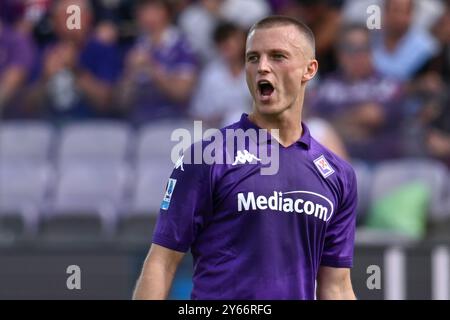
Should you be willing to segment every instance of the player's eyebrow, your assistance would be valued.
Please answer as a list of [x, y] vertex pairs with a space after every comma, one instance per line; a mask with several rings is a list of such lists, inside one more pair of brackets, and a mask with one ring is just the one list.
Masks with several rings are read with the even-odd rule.
[[[266, 51], [270, 54], [279, 53], [289, 56], [291, 54], [286, 50], [278, 48], [274, 48], [276, 49], [270, 49]], [[253, 55], [259, 55], [260, 53], [259, 51], [251, 50], [253, 51], [249, 51], [246, 53], [246, 57]]]
[[286, 50], [282, 49], [280, 49], [276, 48], [278, 49], [273, 49], [269, 50], [269, 53], [272, 54], [283, 54], [287, 56], [290, 56], [290, 52]]

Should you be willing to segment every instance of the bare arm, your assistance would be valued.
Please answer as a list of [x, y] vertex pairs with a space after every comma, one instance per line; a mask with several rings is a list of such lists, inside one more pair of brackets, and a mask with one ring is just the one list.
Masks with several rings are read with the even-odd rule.
[[335, 268], [322, 266], [319, 270], [317, 280], [317, 299], [322, 300], [356, 300], [356, 297], [353, 291], [350, 274], [350, 269], [346, 268]]
[[149, 54], [144, 50], [137, 48], [131, 51], [126, 58], [124, 76], [120, 84], [120, 89], [118, 95], [119, 103], [124, 110], [131, 105], [136, 93], [134, 79], [137, 74], [144, 73], [150, 78], [155, 86], [175, 102], [186, 102], [190, 96], [196, 82], [196, 75], [194, 71], [187, 70], [175, 72], [168, 72], [159, 64], [153, 60]]
[[9, 100], [16, 92], [19, 88], [24, 82], [27, 74], [26, 70], [22, 67], [18, 66], [13, 66], [6, 71], [0, 78], [0, 111], [3, 105], [6, 105]]
[[[196, 81], [195, 74], [191, 73], [175, 74], [170, 74], [160, 70], [152, 70], [149, 68], [142, 68], [140, 71], [147, 72], [154, 82], [154, 83], [162, 92], [170, 97], [174, 102], [182, 102], [187, 101], [190, 96]], [[132, 103], [135, 95], [135, 85], [132, 79], [135, 71], [129, 71], [120, 84], [120, 92], [118, 93], [120, 104], [124, 109]]]
[[133, 296], [133, 300], [162, 300], [167, 298], [178, 266], [184, 255], [184, 253], [168, 249], [164, 247], [154, 244], [152, 244], [145, 262]]
[[341, 138], [335, 129], [334, 129], [331, 125], [326, 128], [322, 143], [332, 151], [341, 157], [346, 160], [349, 160], [350, 158], [348, 154], [344, 144]]
[[98, 79], [88, 72], [83, 70], [78, 76], [78, 85], [88, 98], [98, 109], [103, 110], [107, 108], [111, 100], [112, 90], [112, 86], [104, 81]]
[[180, 102], [186, 101], [189, 97], [196, 82], [196, 78], [193, 72], [186, 72], [179, 74], [171, 74], [160, 69], [153, 71], [153, 78], [156, 84], [161, 90], [175, 101]]

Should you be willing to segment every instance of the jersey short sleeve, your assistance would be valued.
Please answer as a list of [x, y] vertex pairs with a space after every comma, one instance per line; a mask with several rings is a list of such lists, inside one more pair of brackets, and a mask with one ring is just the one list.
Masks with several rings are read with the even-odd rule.
[[357, 197], [357, 190], [356, 177], [354, 171], [350, 168], [347, 178], [344, 185], [345, 186], [344, 195], [338, 210], [335, 215], [331, 218], [330, 224], [327, 228], [324, 247], [321, 260], [321, 265], [338, 268], [351, 268], [353, 264], [353, 255], [355, 232]]
[[170, 249], [182, 252], [187, 252], [205, 223], [207, 217], [213, 211], [211, 185], [209, 172], [211, 167], [205, 164], [191, 164], [182, 162], [183, 158], [179, 159], [167, 183], [166, 190], [162, 201], [156, 226], [153, 235], [153, 243], [157, 244]]

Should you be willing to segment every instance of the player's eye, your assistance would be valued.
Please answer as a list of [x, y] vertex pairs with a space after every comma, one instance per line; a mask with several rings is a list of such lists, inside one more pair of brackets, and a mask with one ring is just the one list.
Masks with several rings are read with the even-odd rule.
[[285, 56], [282, 54], [280, 54], [276, 53], [272, 55], [272, 58], [276, 60], [281, 60], [285, 59]]
[[247, 62], [256, 62], [258, 58], [256, 55], [252, 55], [247, 57]]

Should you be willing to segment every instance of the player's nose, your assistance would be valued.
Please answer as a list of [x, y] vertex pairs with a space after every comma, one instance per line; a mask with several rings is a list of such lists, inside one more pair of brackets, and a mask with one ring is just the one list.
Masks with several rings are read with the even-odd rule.
[[268, 60], [267, 57], [263, 56], [261, 56], [259, 60], [258, 67], [258, 73], [261, 74], [265, 74], [269, 72], [270, 72], [270, 65]]

